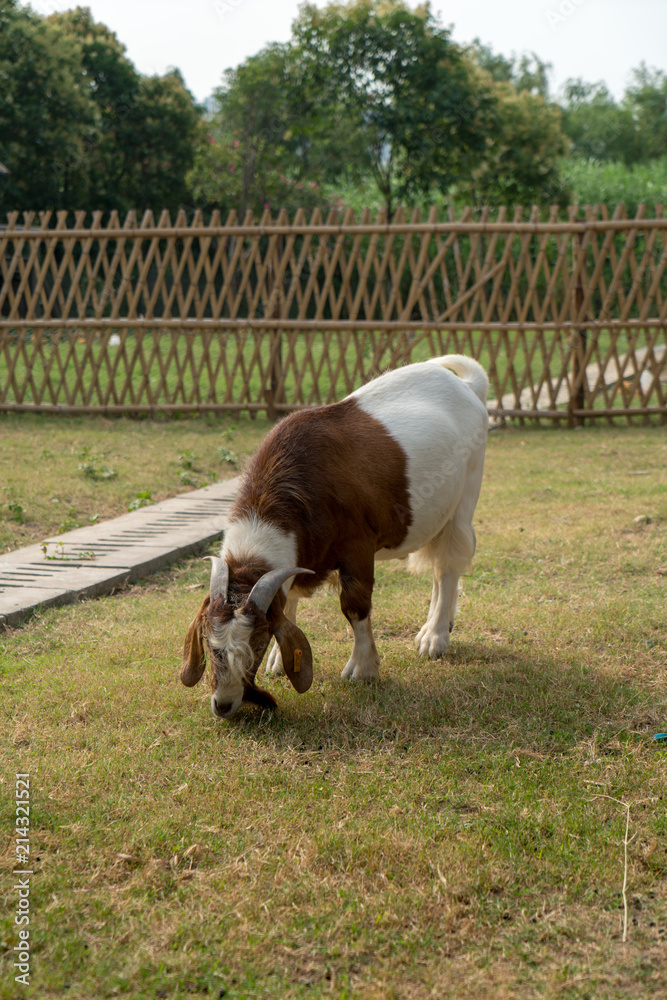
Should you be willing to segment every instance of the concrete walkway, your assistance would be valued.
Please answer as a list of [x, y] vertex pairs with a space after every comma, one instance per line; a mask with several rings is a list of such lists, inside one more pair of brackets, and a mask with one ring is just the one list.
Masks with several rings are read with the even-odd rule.
[[[535, 390], [532, 385], [523, 389], [520, 394], [519, 408], [529, 410], [538, 409], [551, 410], [559, 407], [566, 408], [570, 397], [570, 386], [564, 378], [558, 389], [555, 399], [552, 398], [552, 392], [549, 384], [543, 383], [535, 399]], [[622, 378], [632, 378], [644, 366], [648, 348], [638, 348], [634, 353], [634, 362], [628, 366], [628, 356], [624, 355], [619, 358], [621, 366], [620, 371], [615, 359], [611, 358], [605, 367], [604, 378], [606, 386], [612, 386]], [[595, 386], [600, 376], [600, 366], [596, 363], [590, 363], [586, 368], [584, 384], [589, 387]], [[653, 374], [647, 369], [641, 370], [640, 381], [641, 390], [645, 393], [649, 392], [653, 384]], [[502, 409], [513, 410], [518, 407], [515, 393], [508, 393], [502, 397]], [[653, 348], [653, 355], [656, 365], [662, 364], [667, 349], [662, 345], [658, 345]], [[492, 410], [498, 406], [497, 400], [488, 400], [487, 407]]]
[[44, 543], [0, 555], [0, 628], [20, 624], [39, 608], [62, 605], [109, 593], [196, 552], [204, 551], [225, 529], [230, 508], [239, 480], [235, 478], [160, 502], [105, 522], [46, 539]]

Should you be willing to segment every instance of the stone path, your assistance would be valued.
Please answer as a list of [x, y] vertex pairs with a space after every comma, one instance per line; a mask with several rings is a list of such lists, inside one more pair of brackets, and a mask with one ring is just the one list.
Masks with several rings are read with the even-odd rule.
[[[537, 399], [534, 401], [534, 389], [529, 386], [520, 392], [520, 408], [528, 410], [537, 409], [551, 410], [555, 407], [566, 407], [570, 397], [570, 388], [564, 380], [558, 390], [555, 400], [552, 401], [550, 387], [546, 384], [541, 387]], [[610, 359], [605, 368], [605, 384], [612, 385], [622, 377], [632, 377], [644, 364], [648, 348], [638, 348], [634, 353], [635, 363], [627, 368], [627, 355], [620, 356], [621, 369], [620, 371], [615, 359]], [[597, 383], [601, 370], [597, 363], [591, 363], [586, 368], [586, 385], [593, 386]], [[653, 383], [653, 378], [648, 370], [644, 370], [640, 377], [641, 390], [648, 393]], [[502, 409], [512, 410], [516, 408], [516, 397], [514, 393], [508, 393], [502, 397]], [[653, 354], [657, 366], [664, 360], [666, 349], [663, 345], [653, 347]], [[491, 409], [497, 408], [497, 400], [490, 400], [487, 405]]]
[[206, 549], [210, 543], [220, 537], [226, 526], [228, 514], [238, 483], [236, 478], [165, 500], [111, 520], [46, 539], [42, 546], [38, 544], [0, 555], [0, 628], [15, 626], [28, 618], [37, 608], [62, 605], [109, 593], [189, 555]]

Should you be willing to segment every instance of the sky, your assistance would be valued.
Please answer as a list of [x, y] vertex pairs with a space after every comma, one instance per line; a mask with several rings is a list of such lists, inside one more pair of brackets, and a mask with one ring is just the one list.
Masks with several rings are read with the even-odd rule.
[[[580, 77], [590, 82], [603, 81], [618, 100], [631, 80], [631, 70], [644, 61], [651, 67], [667, 70], [667, 0], [458, 0], [432, 0], [431, 8], [445, 26], [451, 26], [453, 39], [462, 45], [477, 38], [504, 56], [533, 52], [553, 66], [549, 79], [554, 95], [569, 77]], [[236, 66], [271, 42], [287, 42], [299, 7], [299, 0], [71, 0], [32, 0], [30, 6], [42, 15], [80, 5], [90, 7], [94, 17], [115, 32], [138, 71], [144, 75], [161, 74], [176, 66], [196, 99], [203, 102], [222, 81], [224, 69]], [[326, 6], [327, 0], [313, 0], [318, 7]]]

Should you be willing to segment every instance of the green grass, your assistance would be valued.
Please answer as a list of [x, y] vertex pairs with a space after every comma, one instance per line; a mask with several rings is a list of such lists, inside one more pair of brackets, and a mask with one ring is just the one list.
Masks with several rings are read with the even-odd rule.
[[[339, 681], [352, 641], [333, 594], [321, 591], [299, 613], [315, 654], [315, 682], [301, 697], [281, 679], [266, 681], [281, 705], [274, 715], [246, 708], [227, 724], [212, 719], [204, 686], [188, 691], [177, 680], [183, 636], [206, 590], [206, 569], [197, 559], [110, 598], [48, 612], [0, 639], [4, 856], [0, 997], [83, 998], [276, 998], [536, 998], [665, 1000], [667, 955], [667, 753], [652, 735], [667, 730], [667, 490], [667, 442], [661, 428], [501, 431], [492, 433], [477, 520], [478, 552], [464, 588], [450, 652], [441, 662], [420, 661], [411, 642], [426, 613], [431, 584], [393, 564], [378, 565], [374, 617], [383, 681], [356, 687]], [[17, 987], [12, 978], [15, 772], [31, 773], [32, 986]], [[88, 446], [97, 454], [132, 431], [166, 445], [165, 426], [118, 422], [115, 438], [95, 437], [92, 421]], [[205, 423], [186, 422], [191, 451], [204, 454], [213, 430]], [[625, 807], [630, 809], [627, 868], [628, 934], [622, 943]], [[29, 421], [34, 449], [41, 425], [46, 448], [59, 424]], [[94, 489], [117, 489], [124, 471], [117, 478]], [[157, 491], [147, 467], [144, 485]], [[54, 487], [45, 465], [44, 489]]]

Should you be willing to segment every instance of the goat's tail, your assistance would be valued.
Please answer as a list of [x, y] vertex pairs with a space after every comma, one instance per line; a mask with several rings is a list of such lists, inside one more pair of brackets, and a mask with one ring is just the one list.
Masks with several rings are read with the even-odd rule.
[[481, 365], [475, 360], [466, 356], [453, 354], [431, 359], [431, 362], [451, 370], [465, 382], [469, 385], [482, 402], [485, 404], [489, 387], [489, 381], [486, 373]]

